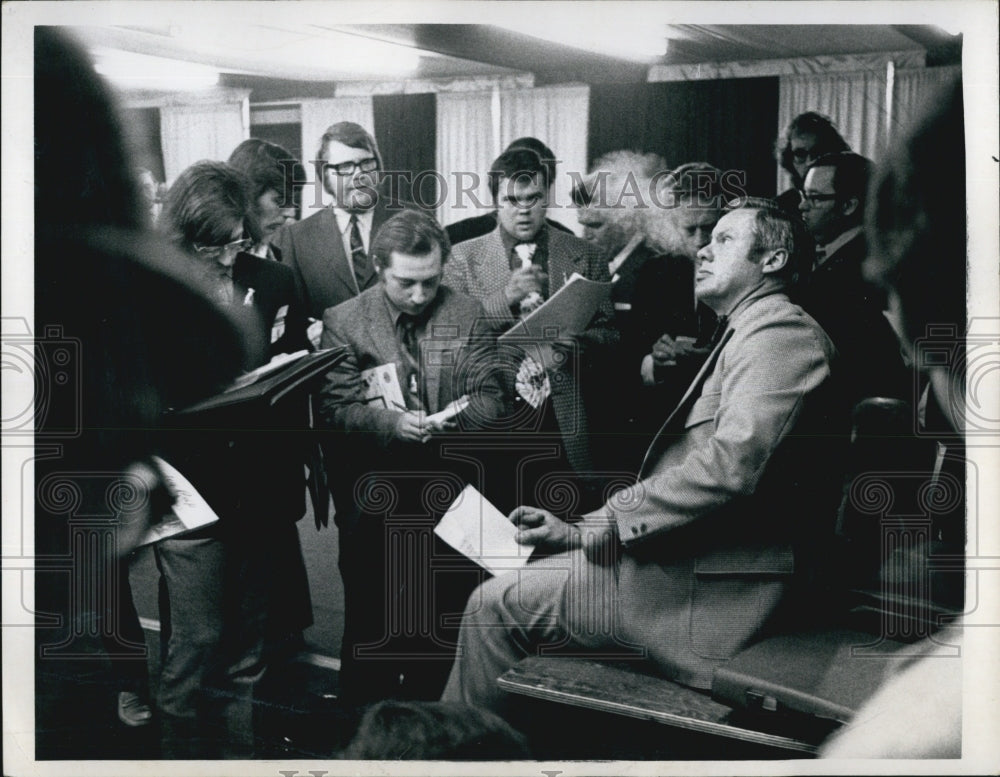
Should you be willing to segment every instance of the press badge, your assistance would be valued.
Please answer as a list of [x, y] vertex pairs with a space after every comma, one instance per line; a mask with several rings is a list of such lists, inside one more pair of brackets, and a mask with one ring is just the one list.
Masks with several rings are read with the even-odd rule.
[[271, 329], [271, 342], [272, 344], [279, 340], [284, 335], [285, 329], [285, 318], [288, 311], [288, 305], [283, 305], [278, 310]]

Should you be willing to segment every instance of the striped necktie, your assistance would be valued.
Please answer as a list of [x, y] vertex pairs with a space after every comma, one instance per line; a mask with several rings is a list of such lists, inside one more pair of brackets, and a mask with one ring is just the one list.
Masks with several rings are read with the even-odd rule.
[[354, 274], [359, 292], [364, 290], [371, 273], [371, 265], [361, 236], [359, 222], [355, 213], [350, 216], [350, 232], [349, 241]]

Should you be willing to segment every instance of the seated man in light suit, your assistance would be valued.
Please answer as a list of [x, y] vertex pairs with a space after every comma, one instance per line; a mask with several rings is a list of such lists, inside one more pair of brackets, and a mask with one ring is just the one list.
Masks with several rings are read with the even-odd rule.
[[699, 252], [696, 294], [725, 319], [724, 332], [686, 393], [649, 448], [637, 482], [574, 525], [535, 507], [518, 507], [510, 518], [520, 525], [519, 542], [568, 551], [532, 563], [518, 573], [493, 578], [472, 595], [463, 618], [459, 656], [442, 697], [504, 711], [506, 698], [495, 682], [511, 665], [544, 647], [649, 658], [671, 679], [700, 688], [709, 687], [713, 670], [767, 626], [793, 587], [793, 576], [809, 566], [808, 552], [827, 528], [832, 531], [841, 471], [830, 458], [832, 424], [847, 422], [830, 368], [833, 346], [815, 321], [787, 299], [785, 291], [795, 272], [802, 228], [768, 200], [749, 200], [719, 220], [710, 243]]
[[[498, 227], [488, 234], [455, 246], [453, 258], [445, 268], [445, 283], [482, 301], [498, 332], [506, 330], [523, 315], [559, 290], [575, 272], [595, 281], [610, 281], [607, 263], [595, 247], [579, 238], [548, 228], [545, 221], [550, 188], [549, 167], [531, 149], [515, 148], [502, 153], [490, 168], [489, 181], [497, 212]], [[618, 342], [618, 332], [613, 326], [613, 309], [609, 303], [603, 304], [582, 334], [556, 342], [563, 350], [560, 364], [544, 371], [536, 359], [525, 359], [523, 354], [509, 354], [510, 374], [506, 376], [511, 389], [517, 388], [515, 417], [528, 419], [523, 429], [550, 435], [558, 444], [547, 470], [590, 474], [593, 467], [579, 378], [586, 378], [587, 360], [597, 352]], [[530, 478], [519, 485], [529, 495], [533, 488]], [[526, 385], [535, 386], [536, 391], [525, 390]]]
[[[482, 329], [485, 314], [479, 302], [439, 283], [451, 249], [444, 230], [428, 215], [412, 209], [387, 220], [371, 244], [380, 283], [323, 315], [322, 347], [347, 346], [348, 358], [328, 373], [316, 403], [321, 420], [330, 431], [331, 481], [340, 541], [340, 568], [345, 590], [345, 621], [340, 678], [341, 698], [356, 704], [389, 697], [433, 699], [440, 695], [454, 652], [457, 628], [442, 625], [445, 614], [457, 619], [467, 596], [482, 578], [477, 568], [430, 533], [435, 524], [466, 483], [478, 483], [476, 473], [444, 455], [446, 442], [472, 433], [503, 414], [504, 402], [499, 382], [493, 378], [494, 339]], [[364, 371], [384, 366], [395, 373], [402, 406], [372, 403], [367, 397]], [[444, 409], [466, 394], [470, 405], [456, 420], [436, 424], [426, 417]]]

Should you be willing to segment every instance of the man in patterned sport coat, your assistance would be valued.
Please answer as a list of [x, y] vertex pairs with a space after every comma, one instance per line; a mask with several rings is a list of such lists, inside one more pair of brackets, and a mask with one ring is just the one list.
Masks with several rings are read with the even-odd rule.
[[[480, 300], [499, 331], [507, 330], [529, 306], [553, 295], [575, 272], [594, 281], [610, 281], [607, 265], [597, 249], [585, 241], [547, 227], [545, 221], [550, 184], [549, 171], [538, 155], [529, 149], [517, 148], [503, 152], [490, 168], [490, 186], [498, 217], [498, 227], [488, 234], [454, 247], [452, 259], [445, 267], [444, 283]], [[581, 335], [555, 343], [562, 356], [561, 366], [548, 369], [543, 397], [535, 397], [535, 430], [556, 433], [562, 444], [561, 457], [550, 462], [550, 471], [567, 466], [579, 474], [593, 470], [580, 379], [586, 380], [587, 351], [612, 346], [619, 340], [610, 303], [604, 304]], [[510, 374], [523, 361], [516, 356]], [[528, 400], [515, 393], [515, 401]], [[507, 382], [515, 383], [512, 373]]]
[[[433, 526], [466, 483], [480, 483], [468, 466], [446, 451], [504, 413], [502, 388], [491, 376], [493, 337], [482, 328], [483, 312], [480, 302], [439, 284], [451, 250], [443, 230], [428, 214], [410, 209], [388, 220], [373, 240], [372, 258], [380, 279], [377, 285], [324, 313], [322, 347], [347, 346], [349, 356], [328, 373], [318, 398], [318, 414], [330, 432], [331, 448], [340, 452], [331, 480], [340, 545], [339, 564], [345, 591], [345, 624], [341, 655], [340, 698], [356, 705], [389, 697], [434, 699], [439, 695], [450, 667], [456, 635], [446, 616], [460, 612], [467, 597], [481, 579], [478, 568], [432, 534]], [[395, 372], [404, 405], [395, 407], [367, 400], [364, 371], [383, 366]], [[457, 421], [434, 423], [425, 415], [439, 412], [465, 394], [470, 405]]]

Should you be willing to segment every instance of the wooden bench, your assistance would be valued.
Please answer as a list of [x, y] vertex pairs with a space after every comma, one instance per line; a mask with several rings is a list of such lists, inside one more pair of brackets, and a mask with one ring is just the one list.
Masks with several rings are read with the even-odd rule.
[[774, 718], [762, 719], [714, 701], [708, 693], [685, 687], [627, 664], [617, 664], [581, 658], [547, 657], [534, 656], [525, 659], [498, 679], [499, 688], [513, 694], [598, 712], [644, 720], [686, 731], [728, 739], [807, 757], [812, 755], [834, 725], [827, 722], [798, 721], [786, 726], [797, 734], [789, 736], [767, 729], [773, 727]]
[[[612, 663], [593, 659], [537, 656], [525, 659], [498, 679], [499, 687], [510, 694], [578, 710], [651, 722], [681, 732], [758, 746], [773, 752], [807, 756], [856, 709], [881, 681], [893, 651], [924, 638], [959, 615], [962, 601], [939, 602], [930, 596], [930, 571], [961, 576], [965, 565], [961, 551], [964, 533], [952, 531], [951, 555], [935, 553], [929, 543], [927, 558], [912, 557], [901, 578], [888, 584], [882, 579], [886, 541], [881, 533], [909, 531], [898, 519], [884, 526], [877, 515], [869, 515], [846, 497], [855, 479], [882, 473], [883, 487], [898, 486], [900, 504], [919, 504], [919, 491], [932, 475], [926, 465], [927, 442], [909, 434], [913, 415], [906, 403], [873, 397], [856, 406], [851, 455], [853, 466], [837, 518], [838, 536], [843, 545], [831, 550], [838, 581], [826, 606], [815, 605], [815, 612], [825, 612], [827, 623], [800, 624], [801, 632], [776, 636], [752, 646], [716, 674], [716, 695], [735, 706], [713, 699], [711, 694], [675, 684], [641, 662]], [[911, 540], [928, 532], [929, 517], [903, 538]], [[952, 506], [951, 524], [960, 524], [964, 512]], [[704, 748], [712, 758], [726, 748]], [[926, 479], [907, 479], [910, 474], [928, 475]]]

